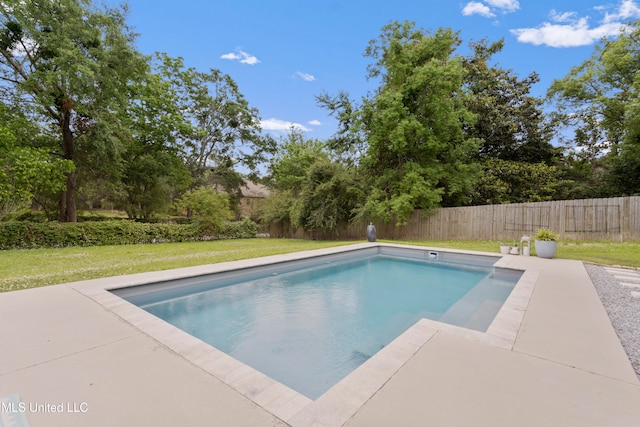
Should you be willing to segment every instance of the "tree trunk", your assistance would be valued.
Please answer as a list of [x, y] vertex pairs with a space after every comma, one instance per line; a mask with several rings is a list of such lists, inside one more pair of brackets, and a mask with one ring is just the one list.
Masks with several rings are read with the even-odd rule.
[[[71, 172], [66, 175], [66, 188], [61, 195], [60, 204], [60, 222], [77, 222], [77, 216], [75, 196], [76, 184], [76, 177], [75, 172]], [[62, 133], [62, 138], [64, 158], [68, 160], [74, 161], [74, 136], [70, 126], [71, 118], [71, 110], [63, 108]]]

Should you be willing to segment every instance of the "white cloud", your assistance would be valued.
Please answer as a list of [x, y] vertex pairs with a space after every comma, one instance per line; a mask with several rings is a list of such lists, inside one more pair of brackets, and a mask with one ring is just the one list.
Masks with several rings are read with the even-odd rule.
[[555, 22], [575, 22], [578, 20], [577, 16], [577, 12], [566, 12], [560, 13], [558, 12], [554, 9], [552, 9], [549, 15], [551, 20]]
[[319, 126], [323, 124], [320, 121], [316, 120], [312, 120], [308, 122], [309, 125], [314, 126]]
[[604, 37], [608, 37], [618, 35], [625, 26], [621, 23], [614, 23], [604, 24], [594, 28], [589, 27], [587, 18], [581, 18], [574, 23], [568, 24], [553, 24], [545, 22], [540, 26], [536, 28], [527, 28], [511, 30], [519, 42], [537, 45], [545, 45], [558, 48], [565, 47], [573, 47], [589, 45]]
[[492, 13], [490, 8], [482, 3], [472, 1], [466, 4], [462, 11], [463, 16], [468, 16], [477, 14], [486, 17], [494, 17], [496, 14]]
[[[519, 42], [560, 48], [590, 45], [604, 37], [611, 37], [619, 35], [627, 26], [623, 21], [632, 18], [636, 19], [640, 18], [640, 9], [633, 0], [623, 0], [614, 13], [605, 13], [605, 16], [598, 26], [590, 27], [588, 17], [580, 17], [574, 12], [559, 13], [553, 9], [550, 14], [550, 19], [556, 23], [545, 22], [536, 28], [523, 28], [511, 30]], [[602, 7], [595, 10], [604, 11]]]
[[519, 9], [520, 5], [518, 0], [486, 0], [486, 3], [496, 8], [511, 12]]
[[235, 60], [241, 63], [250, 65], [254, 65], [260, 62], [257, 57], [238, 49], [236, 51], [224, 54], [219, 57], [222, 59], [231, 60]]
[[274, 118], [269, 118], [271, 119], [262, 120], [260, 124], [263, 130], [278, 131], [287, 131], [293, 128], [297, 130], [304, 131], [309, 131], [311, 130], [301, 124], [293, 122], [287, 121], [282, 120]]
[[310, 74], [297, 71], [294, 76], [308, 82], [315, 81], [315, 76], [314, 76]]
[[611, 14], [607, 13], [606, 14], [604, 19], [604, 23], [618, 22], [623, 20], [636, 19], [640, 18], [640, 9], [637, 4], [635, 4], [633, 0], [623, 0], [620, 5], [617, 11]]
[[489, 18], [496, 16], [496, 12], [509, 13], [518, 10], [520, 7], [518, 0], [485, 0], [484, 4], [483, 2], [472, 1], [466, 4], [462, 10], [462, 14], [465, 16], [476, 15], [480, 15]]

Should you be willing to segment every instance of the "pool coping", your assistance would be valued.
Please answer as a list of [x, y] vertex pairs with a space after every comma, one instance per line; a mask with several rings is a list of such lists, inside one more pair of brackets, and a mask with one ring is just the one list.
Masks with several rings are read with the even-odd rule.
[[[226, 354], [113, 294], [110, 290], [154, 282], [201, 275], [345, 252], [380, 246], [414, 249], [424, 251], [434, 250], [459, 254], [490, 256], [500, 258], [499, 254], [377, 242], [358, 244], [193, 267], [159, 272], [147, 273], [119, 277], [116, 284], [113, 277], [69, 284], [75, 290], [88, 297], [240, 393], [262, 408], [290, 425], [302, 427], [314, 425], [342, 425], [354, 415], [403, 366], [433, 337], [439, 332], [445, 332], [500, 348], [512, 350], [539, 274], [537, 269], [527, 268], [486, 332], [476, 331], [423, 318], [317, 399], [312, 400]], [[502, 256], [493, 266], [501, 268], [510, 268], [510, 256]]]

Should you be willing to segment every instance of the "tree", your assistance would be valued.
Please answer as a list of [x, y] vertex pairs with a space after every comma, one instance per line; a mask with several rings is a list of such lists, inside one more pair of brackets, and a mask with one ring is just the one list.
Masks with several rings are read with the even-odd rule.
[[364, 192], [354, 171], [339, 163], [332, 162], [327, 159], [319, 159], [313, 162], [302, 184], [300, 202], [300, 208], [297, 221], [305, 230], [315, 230], [335, 232], [339, 225], [348, 223], [354, 219], [356, 211], [364, 196]]
[[475, 116], [466, 108], [467, 100], [463, 89], [465, 71], [462, 60], [452, 55], [460, 42], [458, 35], [449, 29], [439, 29], [432, 34], [415, 29], [415, 24], [394, 22], [383, 27], [379, 38], [370, 42], [364, 54], [374, 61], [368, 68], [368, 79], [379, 79], [380, 85], [374, 95], [364, 98], [358, 108], [338, 98], [322, 97], [318, 100], [328, 108], [338, 108], [332, 112], [350, 130], [341, 134], [356, 137], [340, 139], [347, 144], [365, 142], [366, 150], [359, 163], [370, 190], [360, 217], [371, 216], [388, 221], [395, 219], [401, 225], [414, 210], [459, 205], [467, 202], [478, 173], [471, 157], [478, 147], [478, 141], [465, 135], [464, 129], [472, 125]]
[[178, 208], [192, 211], [197, 225], [202, 231], [211, 235], [216, 236], [222, 229], [226, 221], [232, 218], [233, 214], [229, 206], [228, 195], [218, 193], [213, 189], [203, 188], [199, 188], [185, 193], [177, 202]]
[[[605, 174], [604, 179], [598, 180], [610, 188], [604, 190], [610, 195], [634, 194], [640, 191], [639, 183], [640, 161], [636, 147], [639, 142], [637, 129], [640, 123], [638, 113], [640, 82], [640, 25], [636, 23], [624, 29], [616, 39], [605, 39], [597, 45], [592, 56], [580, 65], [572, 69], [564, 78], [554, 81], [548, 92], [549, 102], [555, 102], [558, 112], [556, 120], [574, 131], [571, 143], [576, 151], [576, 157], [586, 160], [592, 165], [591, 174]], [[602, 188], [594, 191], [604, 192]], [[603, 164], [610, 166], [603, 168]]]
[[314, 139], [307, 139], [302, 131], [291, 128], [285, 138], [281, 139], [278, 150], [271, 160], [268, 171], [267, 181], [271, 186], [277, 190], [291, 190], [297, 193], [301, 191], [305, 179], [312, 164], [317, 160], [328, 160], [329, 156], [324, 142]]
[[281, 141], [281, 147], [270, 163], [268, 182], [275, 191], [267, 200], [263, 210], [263, 220], [284, 222], [308, 230], [335, 232], [339, 225], [352, 221], [363, 200], [364, 193], [361, 182], [356, 170], [331, 159], [324, 142], [313, 139], [306, 139], [303, 133], [292, 128], [286, 138]]
[[60, 191], [64, 186], [65, 174], [73, 170], [73, 164], [68, 161], [51, 157], [46, 149], [30, 147], [25, 141], [29, 138], [36, 138], [34, 126], [17, 112], [11, 114], [4, 105], [0, 105], [0, 150], [3, 154], [0, 158], [0, 218], [14, 211], [25, 207], [30, 204], [36, 194], [55, 192]]
[[275, 152], [275, 143], [271, 137], [261, 135], [260, 119], [258, 111], [250, 106], [239, 90], [237, 85], [230, 76], [223, 74], [219, 71], [212, 69], [206, 74], [193, 72], [200, 81], [196, 88], [199, 92], [191, 116], [195, 121], [198, 132], [195, 138], [187, 142], [188, 151], [187, 156], [188, 163], [196, 176], [208, 169], [219, 167], [227, 168], [241, 165], [256, 173], [258, 164], [266, 160], [265, 156]]
[[471, 43], [472, 55], [462, 58], [467, 74], [465, 78], [465, 88], [469, 93], [467, 108], [476, 115], [476, 121], [465, 130], [468, 136], [482, 141], [476, 156], [482, 168], [482, 174], [473, 191], [472, 204], [513, 203], [550, 200], [563, 182], [560, 171], [553, 165], [559, 156], [559, 150], [554, 148], [549, 141], [552, 135], [550, 126], [545, 123], [545, 116], [541, 108], [541, 101], [530, 95], [531, 87], [539, 81], [537, 74], [533, 73], [521, 80], [511, 71], [489, 64], [491, 57], [503, 49], [503, 40], [490, 44], [486, 41]]
[[469, 92], [467, 100], [467, 108], [476, 115], [476, 120], [466, 131], [468, 136], [482, 140], [478, 153], [478, 160], [496, 159], [532, 163], [544, 162], [550, 165], [559, 152], [550, 143], [551, 131], [544, 121], [545, 116], [541, 108], [542, 101], [530, 95], [531, 87], [540, 80], [535, 72], [521, 80], [510, 70], [505, 70], [489, 63], [491, 57], [502, 50], [504, 43], [500, 41], [490, 44], [486, 41], [471, 43], [472, 55], [463, 58], [463, 63], [466, 70], [465, 87]]
[[301, 131], [292, 128], [285, 138], [281, 139], [277, 152], [271, 160], [266, 180], [270, 187], [274, 189], [274, 193], [268, 197], [263, 208], [262, 219], [267, 222], [275, 221], [289, 223], [296, 227], [303, 226], [300, 222], [302, 206], [301, 200], [304, 183], [314, 162], [319, 161], [328, 161], [329, 157], [323, 142], [312, 139], [306, 139]]
[[160, 213], [166, 212], [174, 198], [178, 196], [188, 189], [191, 178], [180, 157], [163, 147], [152, 147], [146, 151], [143, 146], [135, 146], [142, 151], [135, 150], [131, 159], [126, 162], [122, 178], [122, 193], [121, 206], [127, 213], [130, 218], [139, 218], [147, 220], [153, 219]]
[[[52, 149], [58, 157], [72, 161], [79, 169], [79, 150], [86, 150], [85, 158], [91, 157], [88, 152], [115, 149], [117, 141], [114, 135], [119, 127], [115, 112], [128, 103], [126, 87], [132, 75], [139, 72], [145, 61], [133, 46], [134, 36], [125, 23], [126, 8], [112, 8], [97, 9], [88, 0], [7, 0], [0, 3], [0, 77], [6, 95], [29, 102], [44, 125], [48, 123], [57, 134], [57, 144]], [[67, 171], [65, 189], [61, 194], [59, 208], [61, 221], [73, 221], [77, 220], [75, 193], [77, 184], [75, 171]]]
[[[275, 141], [270, 137], [261, 134], [260, 119], [257, 109], [251, 107], [240, 91], [235, 81], [229, 76], [216, 69], [211, 69], [207, 72], [202, 72], [190, 67], [186, 68], [181, 58], [171, 58], [164, 54], [158, 54], [156, 60], [155, 71], [170, 85], [170, 89], [175, 95], [175, 102], [184, 118], [186, 126], [180, 136], [184, 159], [193, 179], [192, 187], [211, 185], [222, 186], [229, 195], [238, 193], [243, 182], [234, 171], [237, 166], [241, 166], [249, 170], [250, 174], [255, 174], [259, 165], [275, 150]], [[206, 182], [209, 178], [214, 178], [214, 182]]]
[[170, 204], [171, 200], [189, 189], [208, 186], [227, 192], [232, 207], [237, 210], [244, 178], [234, 169], [240, 164], [254, 171], [267, 153], [273, 151], [272, 139], [260, 135], [258, 111], [250, 107], [231, 78], [214, 69], [204, 73], [184, 66], [182, 58], [173, 58], [158, 52], [150, 63], [151, 69], [144, 77], [130, 86], [130, 103], [120, 120], [130, 129], [130, 136], [123, 142], [122, 175], [123, 185], [122, 202], [130, 216], [146, 218]]
[[367, 145], [367, 137], [364, 128], [359, 122], [360, 117], [358, 113], [360, 106], [355, 103], [349, 98], [349, 94], [344, 91], [340, 91], [337, 95], [333, 96], [325, 92], [315, 97], [318, 105], [328, 110], [330, 114], [338, 121], [339, 127], [337, 131], [332, 137], [327, 140], [327, 148], [339, 158], [341, 162], [350, 166], [356, 166], [360, 164], [360, 160], [366, 155]]
[[493, 158], [483, 162], [484, 173], [478, 182], [474, 190], [473, 197], [474, 204], [478, 205], [487, 204], [515, 203], [534, 202], [551, 200], [566, 183], [562, 176], [561, 170], [556, 166], [550, 166], [542, 162], [538, 163], [533, 163]]
[[163, 56], [164, 61], [154, 69], [150, 69], [137, 81], [129, 85], [129, 102], [121, 114], [120, 121], [128, 130], [120, 142], [121, 150], [119, 179], [122, 184], [119, 193], [119, 205], [127, 211], [130, 218], [138, 218], [149, 219], [168, 208], [174, 199], [188, 190], [192, 180], [188, 169], [183, 160], [183, 141], [194, 133], [195, 129], [184, 112], [184, 106], [181, 102], [179, 88], [165, 71], [165, 67], [182, 62]]

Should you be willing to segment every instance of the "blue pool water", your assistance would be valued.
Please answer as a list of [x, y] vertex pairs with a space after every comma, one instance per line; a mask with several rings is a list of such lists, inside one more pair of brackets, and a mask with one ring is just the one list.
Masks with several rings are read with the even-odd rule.
[[414, 260], [378, 255], [359, 259], [336, 262], [270, 276], [162, 300], [142, 298], [136, 303], [144, 309], [312, 399], [318, 397], [423, 317], [485, 331], [520, 276], [511, 274], [498, 275], [492, 267], [459, 268], [423, 260]]

